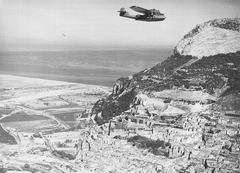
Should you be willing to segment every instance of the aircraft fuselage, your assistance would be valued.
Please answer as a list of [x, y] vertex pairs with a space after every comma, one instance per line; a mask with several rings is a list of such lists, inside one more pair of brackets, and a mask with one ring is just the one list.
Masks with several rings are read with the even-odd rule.
[[156, 16], [157, 15], [152, 16], [148, 17], [150, 16], [147, 17], [143, 15], [136, 15], [135, 20], [143, 21], [152, 22], [157, 21], [161, 21], [165, 20], [166, 17], [164, 15]]

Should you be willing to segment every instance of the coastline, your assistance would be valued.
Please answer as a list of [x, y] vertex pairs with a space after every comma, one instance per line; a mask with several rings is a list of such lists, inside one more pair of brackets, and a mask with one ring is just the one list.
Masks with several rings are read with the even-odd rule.
[[73, 82], [68, 82], [64, 81], [47, 79], [34, 77], [30, 77], [18, 75], [6, 74], [1, 74], [0, 72], [0, 89], [13, 88], [23, 88], [28, 87], [26, 88], [35, 87], [53, 86], [66, 85], [72, 85], [85, 86], [89, 86], [93, 87], [95, 86], [104, 87], [108, 88], [106, 86], [100, 85], [89, 84]]

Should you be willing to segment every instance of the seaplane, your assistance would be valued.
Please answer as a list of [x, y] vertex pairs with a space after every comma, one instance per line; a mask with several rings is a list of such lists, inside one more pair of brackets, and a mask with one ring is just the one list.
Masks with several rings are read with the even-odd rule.
[[121, 8], [119, 12], [119, 16], [133, 19], [140, 21], [153, 22], [162, 21], [166, 19], [165, 15], [158, 10], [156, 9], [146, 9], [141, 7], [135, 6], [131, 6], [130, 8], [135, 11], [139, 13], [141, 13], [142, 14], [133, 15], [129, 14], [125, 9], [126, 8]]

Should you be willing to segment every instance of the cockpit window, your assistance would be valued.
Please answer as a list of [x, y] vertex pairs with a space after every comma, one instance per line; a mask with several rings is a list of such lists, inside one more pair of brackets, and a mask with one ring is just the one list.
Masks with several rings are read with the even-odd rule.
[[155, 9], [154, 9], [150, 12], [154, 15], [161, 15], [160, 11]]
[[156, 15], [160, 15], [161, 14], [159, 10], [156, 10]]

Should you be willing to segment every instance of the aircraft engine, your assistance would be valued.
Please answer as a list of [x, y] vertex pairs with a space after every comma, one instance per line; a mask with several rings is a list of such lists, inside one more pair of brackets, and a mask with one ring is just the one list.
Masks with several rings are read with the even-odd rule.
[[119, 12], [121, 13], [118, 15], [123, 16], [127, 13], [126, 12], [125, 8], [121, 8]]

